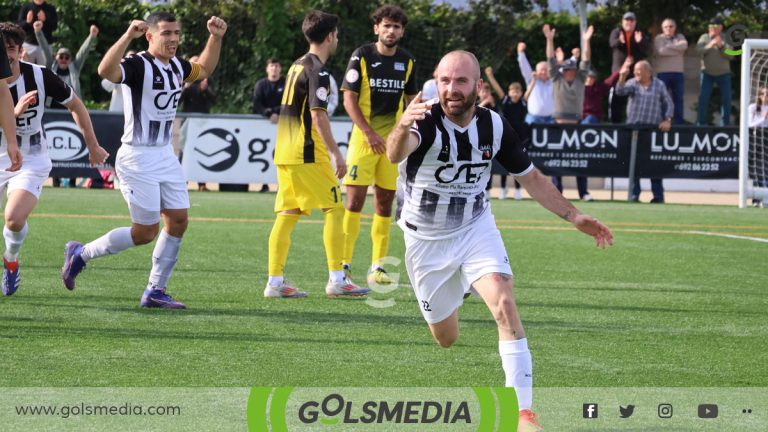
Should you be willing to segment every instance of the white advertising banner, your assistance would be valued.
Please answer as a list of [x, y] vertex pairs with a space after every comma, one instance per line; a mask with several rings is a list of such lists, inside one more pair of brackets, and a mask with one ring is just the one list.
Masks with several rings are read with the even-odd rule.
[[[189, 181], [238, 184], [257, 183], [277, 183], [276, 171], [273, 159], [278, 126], [265, 119], [230, 117], [217, 117], [209, 115], [204, 117], [189, 117], [181, 127], [180, 145], [183, 150], [182, 166]], [[332, 132], [344, 155], [346, 154], [347, 144], [352, 127], [351, 121], [331, 121]]]

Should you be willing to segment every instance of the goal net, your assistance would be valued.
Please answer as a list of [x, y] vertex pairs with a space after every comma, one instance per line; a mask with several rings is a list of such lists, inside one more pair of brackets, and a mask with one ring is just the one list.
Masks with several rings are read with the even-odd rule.
[[743, 208], [749, 205], [768, 207], [768, 40], [747, 39], [742, 46], [741, 91], [740, 114], [740, 134], [739, 207]]

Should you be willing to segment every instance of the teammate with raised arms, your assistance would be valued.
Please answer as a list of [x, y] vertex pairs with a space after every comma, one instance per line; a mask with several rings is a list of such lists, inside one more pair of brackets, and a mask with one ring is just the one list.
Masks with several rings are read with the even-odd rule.
[[[71, 241], [66, 244], [64, 264], [61, 275], [65, 286], [71, 290], [75, 288], [75, 281], [89, 260], [120, 252], [134, 246], [150, 243], [159, 235], [161, 215], [164, 225], [153, 252], [151, 273], [140, 302], [141, 307], [172, 308], [185, 308], [184, 304], [174, 299], [166, 293], [166, 286], [176, 263], [183, 236], [188, 224], [189, 198], [186, 179], [171, 144], [173, 125], [183, 84], [207, 78], [214, 72], [219, 59], [223, 37], [227, 29], [226, 21], [214, 16], [206, 22], [210, 35], [197, 63], [192, 63], [176, 57], [181, 34], [181, 25], [171, 13], [159, 11], [149, 15], [145, 21], [133, 20], [127, 30], [107, 52], [98, 67], [99, 74], [110, 81], [123, 84], [125, 123], [122, 145], [118, 151], [116, 165], [121, 191], [129, 207], [132, 225], [115, 229], [87, 244]], [[147, 50], [121, 60], [131, 41], [144, 36], [148, 42]]]

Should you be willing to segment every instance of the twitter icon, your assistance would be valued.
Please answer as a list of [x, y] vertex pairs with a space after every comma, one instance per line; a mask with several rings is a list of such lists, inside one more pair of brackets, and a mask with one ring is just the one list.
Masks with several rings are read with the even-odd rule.
[[635, 407], [634, 405], [629, 405], [625, 407], [621, 406], [619, 407], [620, 413], [621, 418], [628, 418], [632, 416], [634, 411]]

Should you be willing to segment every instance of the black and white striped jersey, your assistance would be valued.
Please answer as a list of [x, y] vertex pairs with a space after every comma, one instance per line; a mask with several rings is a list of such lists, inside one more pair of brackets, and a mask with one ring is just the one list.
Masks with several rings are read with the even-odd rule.
[[122, 73], [122, 87], [124, 103], [125, 129], [121, 140], [123, 144], [138, 146], [164, 146], [171, 144], [172, 128], [181, 94], [183, 83], [196, 81], [200, 74], [200, 68], [198, 64], [174, 57], [166, 65], [144, 50], [143, 52], [123, 58], [120, 66]]
[[[29, 161], [29, 157], [38, 157], [47, 159], [46, 163], [50, 163], [48, 156], [48, 147], [42, 120], [44, 114], [46, 97], [50, 97], [61, 104], [65, 104], [71, 101], [74, 96], [72, 89], [66, 84], [53, 72], [49, 69], [38, 65], [20, 61], [20, 75], [15, 81], [7, 83], [15, 106], [19, 99], [31, 91], [37, 91], [37, 96], [35, 104], [30, 104], [24, 113], [16, 118], [16, 130], [17, 142], [22, 153], [25, 157], [25, 161]], [[7, 147], [7, 141], [3, 133], [2, 141], [3, 153]]]
[[458, 234], [466, 229], [490, 207], [485, 188], [491, 174], [492, 161], [495, 157], [512, 175], [523, 175], [533, 170], [533, 165], [510, 124], [497, 113], [477, 106], [474, 117], [466, 127], [460, 127], [446, 118], [439, 103], [435, 103], [422, 121], [416, 122], [410, 131], [419, 137], [419, 144], [416, 150], [400, 163], [399, 187], [403, 190], [404, 202], [399, 224], [406, 232], [420, 238], [429, 239], [447, 238]]

